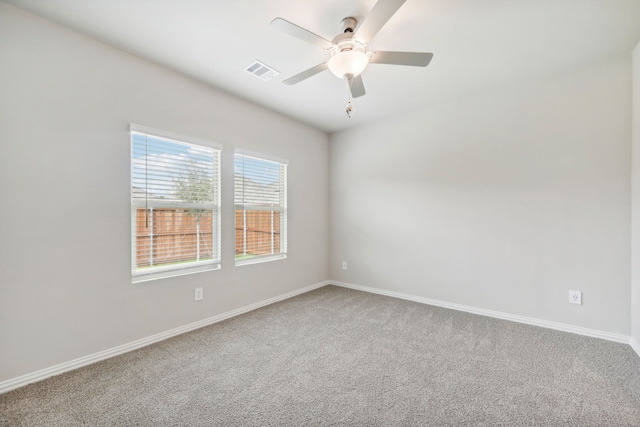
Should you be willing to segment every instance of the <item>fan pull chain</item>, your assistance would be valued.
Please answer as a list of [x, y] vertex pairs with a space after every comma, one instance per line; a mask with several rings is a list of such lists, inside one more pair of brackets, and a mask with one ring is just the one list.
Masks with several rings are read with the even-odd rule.
[[348, 98], [348, 102], [345, 109], [347, 115], [349, 119], [353, 117], [352, 116], [354, 112], [354, 106], [352, 101], [351, 88], [353, 79], [348, 79], [348, 91], [349, 96]]
[[345, 110], [347, 114], [348, 118], [351, 118], [354, 111], [354, 107], [351, 98], [349, 98], [347, 105], [345, 109]]

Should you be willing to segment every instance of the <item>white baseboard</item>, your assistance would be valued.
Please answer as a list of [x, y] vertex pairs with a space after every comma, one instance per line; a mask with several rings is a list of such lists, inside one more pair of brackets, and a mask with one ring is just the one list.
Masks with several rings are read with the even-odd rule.
[[[555, 322], [484, 309], [411, 295], [402, 293], [337, 281], [329, 281], [329, 283], [338, 286], [397, 298], [440, 307], [482, 315], [500, 319], [523, 323], [576, 334], [603, 339], [626, 344], [630, 344], [630, 336], [586, 328]], [[637, 345], [633, 348], [640, 355], [640, 349]]]
[[199, 321], [144, 338], [73, 360], [5, 381], [0, 382], [0, 394], [4, 393], [23, 386], [88, 365], [170, 338], [184, 333], [222, 321], [254, 310], [328, 285], [330, 281], [325, 281], [265, 300]]
[[640, 358], [640, 343], [639, 343], [635, 340], [632, 337], [630, 340], [630, 344], [632, 348], [636, 353]]

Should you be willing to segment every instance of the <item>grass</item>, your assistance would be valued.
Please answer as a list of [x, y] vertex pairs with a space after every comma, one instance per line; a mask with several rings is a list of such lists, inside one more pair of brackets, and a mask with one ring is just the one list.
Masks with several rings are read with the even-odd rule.
[[161, 267], [175, 265], [185, 264], [189, 263], [196, 262], [211, 260], [213, 258], [211, 257], [201, 257], [199, 261], [197, 261], [194, 259], [178, 261], [164, 263], [160, 263], [151, 265], [141, 266], [137, 266], [137, 269], [143, 269], [155, 267]]
[[[140, 266], [136, 267], [140, 270], [154, 267], [161, 267], [175, 265], [185, 264], [189, 263], [196, 262], [195, 258], [190, 260], [187, 260], [170, 262], [158, 264], [155, 264], [151, 266], [147, 265], [148, 266]], [[235, 254], [235, 260], [240, 260], [252, 258], [258, 256], [258, 255], [248, 253], [246, 254]], [[211, 260], [211, 257], [201, 257], [200, 261], [204, 261]]]
[[252, 254], [246, 253], [248, 254], [237, 254], [235, 255], [235, 259], [238, 260], [246, 259], [255, 257], [258, 255]]

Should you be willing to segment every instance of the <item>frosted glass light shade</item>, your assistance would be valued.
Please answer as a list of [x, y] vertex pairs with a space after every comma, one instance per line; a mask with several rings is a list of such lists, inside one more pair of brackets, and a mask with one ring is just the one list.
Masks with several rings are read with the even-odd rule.
[[352, 78], [360, 74], [366, 67], [369, 61], [369, 60], [366, 54], [359, 51], [352, 50], [346, 51], [339, 52], [332, 56], [328, 62], [328, 67], [333, 74], [342, 79], [346, 77]]

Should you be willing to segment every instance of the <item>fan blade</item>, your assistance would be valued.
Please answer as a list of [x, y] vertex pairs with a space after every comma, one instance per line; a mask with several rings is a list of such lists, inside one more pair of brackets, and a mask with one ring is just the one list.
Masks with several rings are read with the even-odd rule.
[[327, 40], [320, 36], [290, 22], [281, 18], [275, 18], [270, 24], [270, 26], [299, 39], [318, 46], [326, 50], [330, 49], [333, 45], [332, 41]]
[[349, 80], [349, 85], [351, 94], [353, 98], [357, 98], [362, 96], [366, 94], [366, 93], [361, 75], [359, 75]]
[[369, 14], [362, 23], [355, 33], [355, 37], [362, 42], [369, 43], [378, 32], [406, 1], [407, 0], [379, 0]]
[[370, 63], [390, 64], [397, 65], [414, 66], [425, 67], [429, 64], [433, 57], [433, 53], [415, 52], [401, 52], [379, 51], [370, 52]]
[[316, 65], [316, 66], [306, 70], [285, 80], [282, 82], [288, 85], [292, 85], [296, 84], [317, 74], [327, 69], [328, 67], [327, 62]]

